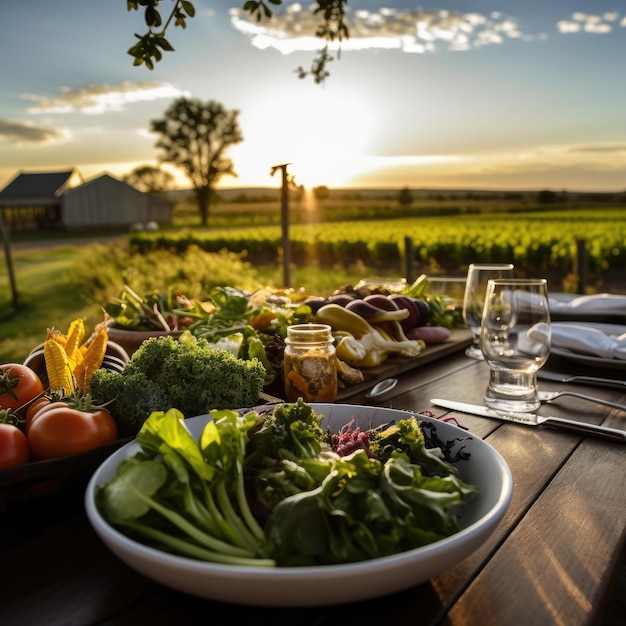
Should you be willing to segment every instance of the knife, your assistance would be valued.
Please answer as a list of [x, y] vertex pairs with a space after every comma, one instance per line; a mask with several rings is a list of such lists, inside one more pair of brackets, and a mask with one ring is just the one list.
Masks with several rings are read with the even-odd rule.
[[626, 381], [615, 379], [578, 375], [568, 375], [542, 370], [537, 371], [537, 377], [542, 379], [564, 383], [577, 383], [600, 387], [613, 388], [619, 388], [624, 389], [626, 386]]
[[470, 414], [501, 420], [520, 423], [531, 426], [543, 426], [557, 428], [587, 435], [591, 435], [615, 441], [626, 443], [626, 431], [552, 416], [541, 416], [532, 413], [499, 411], [480, 405], [442, 399], [430, 399], [432, 404], [442, 407]]

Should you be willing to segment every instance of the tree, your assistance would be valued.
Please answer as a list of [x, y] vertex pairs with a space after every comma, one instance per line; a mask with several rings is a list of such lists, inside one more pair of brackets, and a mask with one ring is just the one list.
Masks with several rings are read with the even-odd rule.
[[403, 187], [398, 194], [398, 202], [401, 206], [405, 206], [407, 207], [411, 205], [413, 201], [413, 197], [411, 192], [408, 187]]
[[327, 186], [315, 186], [312, 191], [314, 196], [316, 200], [321, 201], [327, 200], [330, 196], [330, 192]]
[[557, 194], [550, 190], [542, 190], [537, 193], [537, 197], [536, 197], [538, 204], [554, 204], [557, 200]]
[[207, 225], [211, 197], [215, 185], [223, 175], [237, 176], [232, 161], [224, 156], [229, 147], [244, 140], [238, 124], [239, 110], [226, 110], [222, 104], [214, 101], [203, 102], [198, 99], [190, 99], [183, 97], [178, 99], [166, 110], [163, 118], [151, 121], [151, 130], [161, 135], [155, 146], [165, 152], [159, 157], [162, 162], [169, 162], [182, 169], [189, 179], [194, 189], [201, 219], [202, 227]]
[[[127, 52], [133, 57], [135, 66], [144, 64], [150, 70], [154, 69], [154, 64], [162, 59], [162, 51], [174, 51], [173, 47], [165, 37], [167, 29], [173, 20], [175, 26], [186, 29], [187, 19], [195, 17], [195, 6], [188, 0], [176, 0], [172, 9], [164, 24], [158, 8], [162, 0], [127, 0], [127, 10], [139, 10], [140, 5], [145, 7], [145, 21], [149, 31], [143, 35], [134, 34], [138, 40]], [[298, 78], [304, 78], [311, 74], [317, 84], [323, 82], [329, 74], [326, 65], [334, 60], [329, 51], [328, 44], [336, 41], [340, 43], [349, 37], [349, 29], [344, 21], [346, 0], [317, 0], [317, 4], [312, 6], [311, 10], [314, 15], [321, 15], [323, 21], [315, 32], [316, 36], [326, 42], [314, 58], [309, 71], [305, 70], [300, 66], [297, 70]], [[274, 13], [267, 3], [277, 6], [281, 5], [283, 0], [250, 0], [246, 0], [243, 9], [251, 14], [259, 22], [263, 19], [270, 19]]]
[[143, 165], [135, 168], [128, 174], [123, 177], [123, 181], [144, 192], [158, 193], [163, 192], [171, 188], [174, 180], [173, 175], [161, 168], [150, 165]]

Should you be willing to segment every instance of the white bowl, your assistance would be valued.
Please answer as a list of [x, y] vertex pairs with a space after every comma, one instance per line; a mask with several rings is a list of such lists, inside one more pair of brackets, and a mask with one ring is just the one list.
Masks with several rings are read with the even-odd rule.
[[[362, 562], [328, 566], [259, 568], [215, 564], [172, 555], [132, 540], [109, 525], [98, 512], [94, 500], [95, 487], [112, 479], [120, 462], [138, 451], [140, 447], [133, 441], [111, 455], [94, 473], [86, 489], [85, 500], [87, 516], [95, 531], [112, 552], [132, 568], [161, 584], [186, 593], [210, 599], [239, 604], [263, 606], [303, 606], [330, 605], [362, 600], [397, 592], [422, 583], [460, 562], [482, 544], [494, 530], [509, 506], [512, 494], [512, 476], [507, 464], [498, 452], [483, 440], [452, 424], [419, 415], [420, 419], [434, 423], [439, 437], [445, 441], [462, 437], [461, 443], [471, 455], [469, 460], [459, 462], [458, 467], [463, 480], [478, 487], [479, 493], [459, 510], [460, 532], [426, 546], [394, 555]], [[408, 417], [406, 411], [368, 406], [333, 404], [311, 404], [315, 411], [326, 416], [324, 424], [330, 424], [335, 431], [354, 418], [363, 429]], [[186, 419], [187, 423], [194, 436], [199, 436], [209, 417], [205, 415]]]

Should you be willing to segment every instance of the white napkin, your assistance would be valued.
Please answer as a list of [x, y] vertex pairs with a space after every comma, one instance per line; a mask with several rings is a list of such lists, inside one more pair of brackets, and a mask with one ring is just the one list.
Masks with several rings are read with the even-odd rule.
[[605, 293], [591, 295], [579, 296], [567, 301], [562, 301], [556, 298], [549, 297], [549, 307], [551, 312], [557, 313], [565, 313], [569, 312], [582, 313], [622, 313], [626, 315], [626, 295], [622, 295]]
[[[626, 359], [626, 333], [617, 337], [605, 334], [602, 330], [582, 325], [567, 323], [560, 324], [554, 321], [551, 325], [551, 346], [562, 349], [566, 349], [572, 352], [607, 359]], [[530, 338], [538, 340], [548, 332], [547, 324], [541, 323], [532, 327], [528, 332]]]

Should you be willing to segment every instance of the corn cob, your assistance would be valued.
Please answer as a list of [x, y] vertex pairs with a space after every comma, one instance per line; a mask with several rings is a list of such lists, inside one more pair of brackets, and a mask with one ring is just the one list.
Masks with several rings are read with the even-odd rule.
[[65, 347], [67, 340], [67, 336], [60, 331], [53, 327], [47, 329], [45, 340], [53, 340], [60, 344], [61, 346]]
[[74, 376], [83, 396], [87, 395], [90, 391], [90, 383], [93, 373], [101, 367], [107, 347], [108, 337], [108, 332], [104, 329], [99, 329], [93, 336], [81, 361], [74, 370]]
[[52, 392], [62, 393], [66, 395], [70, 395], [74, 393], [74, 381], [71, 368], [64, 347], [53, 339], [47, 339], [44, 343], [44, 356], [49, 387]]
[[79, 348], [83, 341], [85, 333], [84, 322], [82, 318], [77, 318], [70, 323], [67, 335], [67, 339], [65, 349], [72, 371], [75, 368], [79, 359], [80, 350]]

